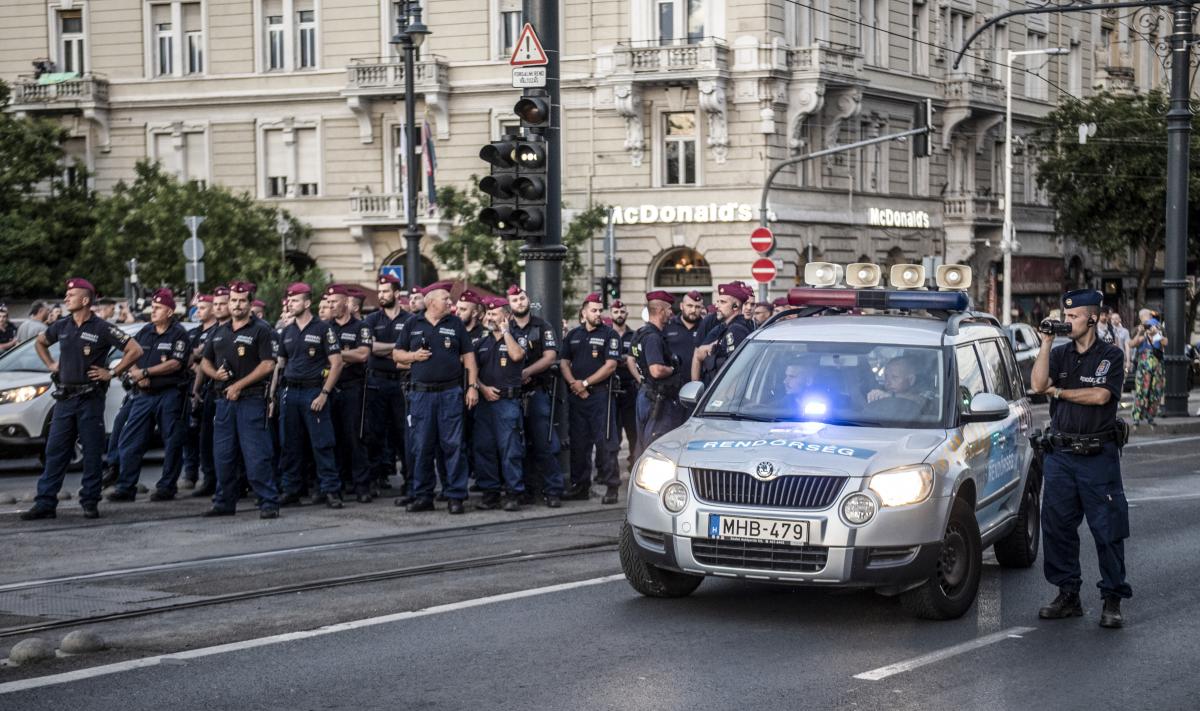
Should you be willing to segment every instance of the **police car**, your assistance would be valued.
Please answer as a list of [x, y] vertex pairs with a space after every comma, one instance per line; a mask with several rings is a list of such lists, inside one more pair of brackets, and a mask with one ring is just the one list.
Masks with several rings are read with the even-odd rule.
[[635, 590], [650, 597], [685, 597], [709, 576], [823, 587], [862, 587], [901, 597], [906, 609], [921, 618], [948, 619], [964, 615], [977, 595], [984, 549], [991, 545], [1001, 567], [1031, 567], [1038, 556], [1040, 474], [1027, 434], [1032, 425], [1031, 411], [1008, 337], [993, 316], [968, 310], [969, 269], [950, 265], [937, 268], [937, 290], [925, 290], [925, 272], [919, 265], [899, 265], [890, 272], [892, 289], [879, 288], [881, 269], [871, 264], [850, 264], [843, 288], [841, 266], [817, 262], [806, 266], [807, 288], [792, 289], [788, 299], [793, 308], [772, 318], [742, 344], [708, 389], [696, 381], [685, 385], [679, 397], [695, 410], [685, 424], [652, 443], [635, 463], [619, 551], [626, 578]]

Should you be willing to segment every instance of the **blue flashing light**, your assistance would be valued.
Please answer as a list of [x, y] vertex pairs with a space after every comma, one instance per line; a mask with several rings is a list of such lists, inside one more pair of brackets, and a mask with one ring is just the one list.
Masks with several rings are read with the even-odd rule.
[[814, 398], [809, 399], [805, 399], [802, 404], [802, 412], [804, 417], [809, 418], [820, 418], [828, 415], [828, 404], [822, 400]]
[[969, 298], [966, 293], [958, 291], [928, 291], [906, 290], [904, 291], [888, 291], [885, 299], [887, 308], [959, 311], [965, 311], [969, 306]]
[[969, 309], [969, 298], [965, 292], [957, 291], [896, 290], [862, 289], [795, 288], [788, 293], [789, 305], [854, 309], [897, 309], [963, 311]]

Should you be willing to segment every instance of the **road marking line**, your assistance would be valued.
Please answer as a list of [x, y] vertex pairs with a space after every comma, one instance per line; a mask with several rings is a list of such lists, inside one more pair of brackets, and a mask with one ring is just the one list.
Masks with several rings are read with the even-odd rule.
[[1200, 499], [1200, 494], [1181, 494], [1177, 495], [1172, 495], [1150, 496], [1130, 498], [1127, 499], [1128, 503], [1134, 504], [1138, 503], [1164, 501], [1182, 501]]
[[1136, 448], [1155, 444], [1168, 443], [1176, 443], [1200, 440], [1200, 434], [1195, 436], [1179, 437], [1166, 437], [1147, 440], [1138, 440], [1125, 445], [1124, 449]]
[[0, 684], [0, 695], [84, 680], [162, 664], [173, 665], [182, 661], [316, 637], [444, 613], [602, 584], [624, 579], [624, 575], [616, 574], [608, 576], [506, 593], [421, 609], [350, 621], [310, 630], [286, 633], [254, 639], [115, 663], [52, 675], [21, 680]]
[[1026, 633], [1034, 631], [1032, 627], [1014, 627], [969, 641], [907, 660], [855, 675], [854, 678], [864, 680], [877, 681], [961, 654], [1011, 638], [1017, 638]]

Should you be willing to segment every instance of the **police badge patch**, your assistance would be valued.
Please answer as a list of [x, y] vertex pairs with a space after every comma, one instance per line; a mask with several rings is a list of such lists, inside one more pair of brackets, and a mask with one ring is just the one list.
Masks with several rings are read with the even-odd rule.
[[92, 350], [90, 345], [84, 345], [83, 349], [82, 350], [84, 356], [90, 356]]
[[239, 344], [237, 348], [237, 353], [239, 357], [244, 357], [246, 354], [246, 349], [244, 345]]
[[451, 349], [451, 340], [448, 336], [444, 340], [444, 348], [448, 350]]
[[1096, 377], [1104, 376], [1108, 373], [1111, 366], [1111, 362], [1106, 359], [1101, 361], [1095, 373]]
[[311, 346], [308, 349], [308, 356], [311, 357], [315, 357], [316, 355], [316, 348]]

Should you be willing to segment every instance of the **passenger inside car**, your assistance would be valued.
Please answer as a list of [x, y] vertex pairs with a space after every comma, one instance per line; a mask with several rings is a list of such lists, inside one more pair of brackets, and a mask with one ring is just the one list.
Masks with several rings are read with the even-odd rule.
[[890, 360], [884, 368], [883, 387], [871, 390], [867, 395], [866, 414], [886, 419], [896, 418], [908, 413], [923, 415], [927, 414], [933, 402], [932, 393], [920, 384], [920, 368], [913, 358], [906, 356], [900, 356]]

